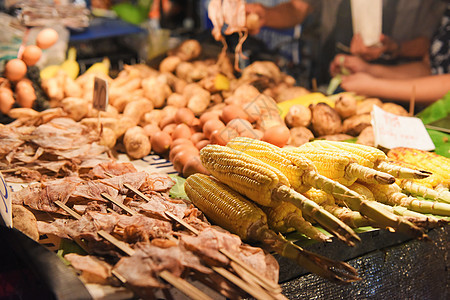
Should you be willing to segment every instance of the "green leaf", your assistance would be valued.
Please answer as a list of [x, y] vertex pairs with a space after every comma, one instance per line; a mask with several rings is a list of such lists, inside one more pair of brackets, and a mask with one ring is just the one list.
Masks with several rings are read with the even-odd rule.
[[143, 10], [140, 6], [136, 6], [130, 3], [122, 3], [112, 6], [112, 10], [122, 19], [127, 22], [137, 25], [141, 24], [141, 23], [147, 19], [148, 15], [148, 11], [144, 9]]
[[425, 125], [443, 118], [450, 114], [450, 92], [448, 92], [443, 98], [435, 102], [429, 106], [419, 113], [418, 112], [417, 117], [421, 119]]
[[175, 185], [171, 188], [169, 192], [169, 196], [173, 198], [179, 198], [187, 200], [189, 200], [189, 199], [184, 189], [184, 183], [187, 180], [177, 175], [168, 175], [175, 181]]
[[438, 130], [427, 129], [428, 132], [436, 148], [434, 152], [445, 157], [450, 158], [450, 135], [443, 132], [437, 131]]

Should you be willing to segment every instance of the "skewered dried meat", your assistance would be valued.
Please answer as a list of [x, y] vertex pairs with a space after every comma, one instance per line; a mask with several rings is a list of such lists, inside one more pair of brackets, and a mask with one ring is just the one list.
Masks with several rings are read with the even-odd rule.
[[[56, 178], [74, 175], [74, 173], [86, 173], [93, 167], [100, 163], [102, 163], [113, 160], [107, 156], [109, 149], [95, 142], [100, 138], [96, 135], [89, 132], [88, 128], [68, 118], [58, 117], [52, 119], [47, 123], [37, 126], [16, 127], [21, 124], [10, 124], [0, 127], [0, 170], [8, 170], [5, 176], [6, 180], [14, 182], [29, 182], [47, 177]], [[34, 171], [31, 175], [24, 168]], [[37, 172], [41, 173], [41, 177], [37, 176]]]
[[170, 190], [175, 184], [174, 180], [173, 180], [167, 175], [155, 173], [151, 174], [149, 174], [144, 187], [142, 187], [143, 192], [148, 191], [166, 192]]
[[48, 123], [38, 126], [31, 134], [31, 141], [42, 147], [63, 150], [72, 149], [86, 144], [90, 141], [87, 128], [83, 126], [71, 119], [67, 118], [58, 118], [52, 120]]
[[179, 218], [183, 218], [187, 206], [184, 202], [180, 201], [179, 203], [172, 203], [166, 200], [166, 197], [162, 197], [161, 195], [156, 194], [152, 195], [146, 195], [152, 200], [149, 202], [142, 202], [133, 201], [127, 204], [131, 207], [143, 214], [150, 217], [155, 218], [166, 220], [170, 220], [165, 213], [170, 212]]
[[[14, 201], [38, 209], [51, 212], [62, 212], [53, 202], [58, 199], [81, 214], [81, 219], [61, 218], [48, 218], [44, 221], [37, 221], [39, 233], [43, 235], [53, 235], [66, 239], [72, 239], [78, 243], [82, 241], [88, 253], [98, 255], [106, 255], [108, 262], [113, 263], [120, 259], [114, 268], [127, 282], [138, 295], [144, 298], [154, 294], [155, 288], [166, 287], [157, 277], [162, 270], [167, 270], [176, 276], [196, 278], [226, 296], [232, 298], [247, 295], [206, 266], [207, 262], [212, 262], [216, 265], [228, 267], [229, 259], [219, 252], [219, 247], [226, 249], [255, 268], [263, 275], [277, 281], [278, 265], [275, 259], [260, 249], [244, 245], [240, 238], [223, 230], [212, 229], [201, 212], [183, 199], [171, 199], [166, 192], [175, 184], [168, 175], [137, 172], [130, 167], [121, 168], [121, 164], [110, 164], [119, 168], [124, 173], [118, 176], [87, 181], [76, 177], [52, 180], [34, 185], [14, 193]], [[93, 257], [81, 257], [72, 254], [69, 258], [75, 268], [81, 271], [86, 282], [110, 283], [109, 268]], [[120, 202], [124, 199], [124, 204], [141, 213], [131, 216], [107, 211], [107, 207], [114, 205], [101, 199], [101, 194], [105, 191]], [[111, 243], [98, 234], [100, 230], [105, 231], [122, 241], [129, 244], [135, 251], [131, 257], [126, 257]], [[183, 226], [166, 217], [166, 212], [170, 212], [199, 230], [200, 236], [191, 236]], [[125, 182], [144, 193], [150, 200], [146, 201], [133, 194], [125, 186]], [[98, 167], [95, 172], [106, 169]]]
[[59, 207], [53, 204], [57, 199], [63, 203], [66, 203], [71, 195], [82, 181], [79, 177], [67, 177], [66, 178], [53, 180], [44, 184], [34, 184], [16, 192], [12, 193], [12, 202], [15, 204], [19, 204], [26, 205], [34, 209], [49, 212], [56, 212], [66, 214]]
[[1, 126], [0, 129], [0, 141], [1, 139], [0, 148], [0, 158], [2, 158], [16, 149], [24, 143], [26, 142], [20, 138], [20, 135], [13, 131], [12, 128], [5, 126]]
[[107, 173], [111, 175], [116, 176], [134, 172], [137, 172], [137, 170], [132, 163], [124, 162], [118, 163], [120, 162], [106, 162], [108, 163], [104, 163], [98, 164], [92, 168], [89, 175], [93, 178], [107, 178], [111, 177], [105, 174]]
[[80, 255], [73, 253], [69, 253], [64, 256], [65, 259], [68, 260], [75, 269], [81, 272], [80, 278], [86, 283], [90, 283], [107, 284], [111, 283], [111, 273], [112, 267], [108, 264], [102, 261], [94, 256], [86, 255]]
[[187, 251], [180, 246], [167, 248], [161, 248], [148, 244], [137, 244], [137, 249], [134, 255], [128, 257], [124, 257], [115, 265], [114, 270], [120, 273], [127, 281], [127, 283], [140, 290], [142, 296], [149, 296], [153, 294], [153, 289], [156, 288], [166, 287], [163, 283], [157, 279], [158, 273], [164, 270], [168, 270], [173, 274], [179, 277], [187, 270], [194, 270], [207, 275], [212, 274], [212, 270], [202, 265], [198, 257]]
[[262, 249], [243, 245], [241, 239], [237, 236], [218, 228], [210, 227], [200, 232], [198, 236], [194, 236], [182, 235], [180, 238], [184, 246], [198, 255], [209, 265], [228, 265], [229, 259], [218, 250], [223, 249], [232, 253], [246, 263], [251, 266], [261, 274], [267, 278], [276, 282], [278, 281], [278, 264], [272, 256], [265, 254]]

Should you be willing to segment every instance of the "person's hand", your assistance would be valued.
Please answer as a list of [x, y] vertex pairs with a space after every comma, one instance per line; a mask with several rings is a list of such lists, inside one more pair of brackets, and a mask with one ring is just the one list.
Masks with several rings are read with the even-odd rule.
[[350, 52], [354, 55], [360, 56], [362, 58], [367, 61], [371, 61], [376, 59], [380, 57], [383, 53], [387, 51], [387, 45], [385, 45], [382, 41], [384, 37], [388, 38], [387, 37], [383, 35], [380, 38], [381, 45], [372, 46], [368, 47], [364, 44], [362, 37], [360, 34], [355, 34], [352, 39], [352, 40], [350, 44]]
[[358, 94], [367, 94], [368, 91], [372, 90], [375, 85], [376, 87], [376, 78], [366, 73], [356, 73], [346, 76], [342, 76], [342, 80], [340, 85], [343, 90], [348, 91], [354, 92]]
[[396, 43], [393, 39], [386, 35], [382, 34], [380, 40], [380, 42], [384, 45], [385, 49], [385, 52], [391, 54], [392, 57], [396, 57], [397, 56], [400, 49], [400, 45]]
[[342, 70], [343, 68], [347, 69], [350, 73], [367, 72], [369, 64], [359, 57], [357, 56], [351, 55], [337, 54], [333, 60], [330, 65], [330, 73], [333, 77], [338, 74], [342, 74]]
[[[245, 8], [246, 8], [247, 25], [249, 30], [250, 35], [251, 34], [257, 34], [264, 25], [266, 21], [266, 13], [267, 7], [259, 3], [248, 3]], [[255, 19], [251, 20], [249, 20], [253, 18]]]

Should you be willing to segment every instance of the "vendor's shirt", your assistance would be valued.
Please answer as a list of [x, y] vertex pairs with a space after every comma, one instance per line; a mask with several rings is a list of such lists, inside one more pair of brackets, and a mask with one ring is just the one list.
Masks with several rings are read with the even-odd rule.
[[[353, 36], [352, 21], [350, 5], [350, 0], [302, 0], [309, 3], [313, 7], [313, 11], [312, 15], [315, 20], [312, 24], [319, 27], [317, 40], [319, 41], [319, 50], [316, 54], [317, 66], [318, 74], [316, 74], [318, 81], [322, 83], [327, 83], [329, 79], [328, 69], [330, 63], [336, 54], [346, 52], [342, 49], [349, 48], [351, 40]], [[398, 43], [423, 36], [431, 38], [437, 27], [442, 16], [445, 6], [444, 2], [439, 0], [383, 0], [383, 9], [382, 32]], [[377, 61], [377, 63], [390, 63], [387, 61]]]
[[440, 26], [434, 35], [431, 42], [430, 51], [430, 61], [431, 71], [433, 75], [442, 74], [446, 74], [450, 73], [450, 4], [448, 4], [440, 25]]

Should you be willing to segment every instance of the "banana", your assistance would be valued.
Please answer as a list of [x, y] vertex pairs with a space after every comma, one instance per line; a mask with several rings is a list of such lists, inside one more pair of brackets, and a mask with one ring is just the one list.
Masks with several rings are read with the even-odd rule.
[[109, 75], [110, 61], [106, 56], [101, 62], [94, 63], [92, 66], [87, 69], [85, 73], [101, 73], [105, 75]]
[[76, 79], [79, 73], [80, 69], [78, 62], [76, 60], [76, 49], [72, 47], [68, 50], [68, 53], [67, 58], [60, 66], [63, 71], [72, 79]]
[[59, 65], [49, 65], [41, 70], [40, 72], [40, 76], [42, 80], [46, 80], [55, 77], [58, 72], [61, 68], [61, 66]]
[[60, 65], [52, 65], [48, 66], [41, 70], [40, 75], [41, 79], [44, 80], [52, 78], [56, 76], [61, 70], [65, 72], [71, 79], [76, 79], [79, 73], [80, 68], [78, 63], [76, 60], [76, 49], [72, 47], [68, 50], [68, 54], [66, 60]]

